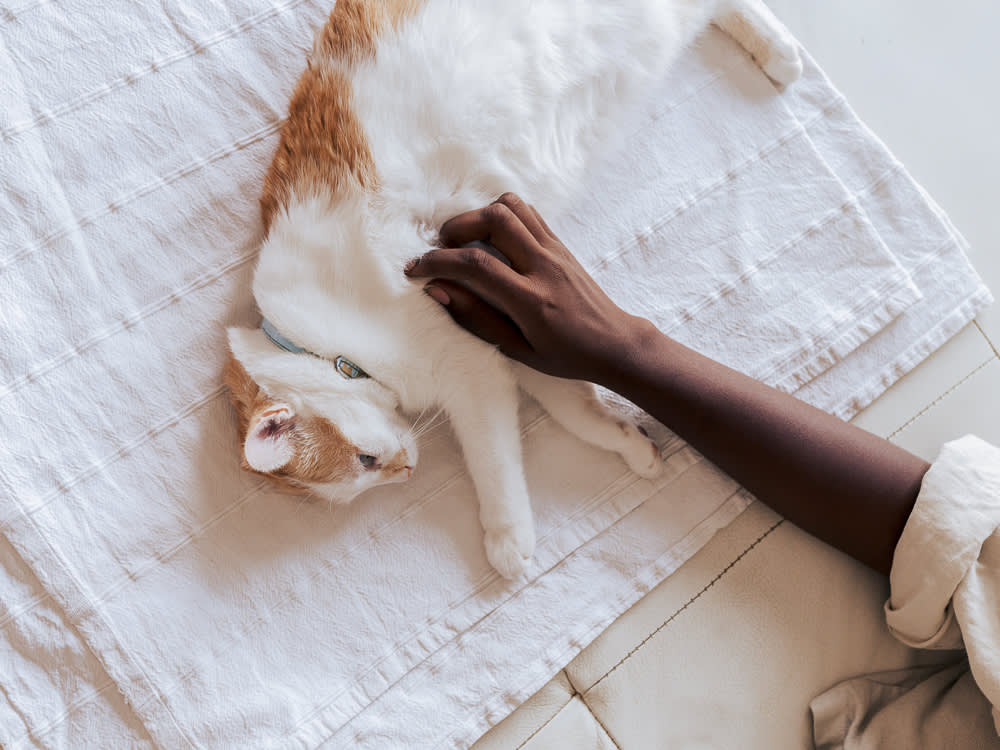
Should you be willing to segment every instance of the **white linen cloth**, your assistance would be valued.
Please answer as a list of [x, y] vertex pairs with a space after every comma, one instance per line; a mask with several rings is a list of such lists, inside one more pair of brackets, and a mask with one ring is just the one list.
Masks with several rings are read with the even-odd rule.
[[[506, 584], [491, 571], [483, 554], [473, 491], [447, 427], [426, 435], [415, 479], [334, 510], [277, 496], [240, 469], [234, 421], [219, 381], [226, 325], [258, 323], [248, 285], [259, 233], [256, 199], [294, 80], [329, 5], [311, 0], [166, 0], [155, 3], [26, 0], [0, 13], [0, 291], [0, 532], [0, 743], [5, 747], [463, 747], [497, 722], [751, 502], [735, 484], [661, 429], [666, 475], [653, 483], [631, 475], [617, 457], [580, 444], [527, 403], [524, 415], [526, 465], [538, 526], [538, 549], [527, 581]], [[969, 320], [990, 298], [964, 257], [961, 239], [810, 62], [804, 78], [781, 95], [733, 42], [714, 29], [667, 77], [620, 153], [594, 172], [591, 193], [552, 224], [619, 301], [702, 351], [846, 417], [862, 407]]]

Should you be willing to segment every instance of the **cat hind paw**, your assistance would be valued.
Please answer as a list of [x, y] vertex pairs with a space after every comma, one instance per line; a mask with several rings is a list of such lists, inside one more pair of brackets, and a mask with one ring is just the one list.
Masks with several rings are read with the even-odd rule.
[[535, 536], [533, 524], [529, 522], [487, 530], [484, 539], [486, 554], [491, 566], [503, 577], [509, 580], [517, 578], [525, 572], [534, 552]]
[[647, 479], [654, 479], [663, 473], [663, 463], [658, 446], [644, 434], [642, 430], [634, 425], [624, 422], [619, 425], [629, 441], [628, 447], [620, 454], [631, 470], [640, 476]]
[[775, 82], [784, 87], [789, 85], [798, 79], [803, 71], [803, 63], [797, 50], [793, 49], [786, 53], [776, 53], [762, 67], [765, 73]]

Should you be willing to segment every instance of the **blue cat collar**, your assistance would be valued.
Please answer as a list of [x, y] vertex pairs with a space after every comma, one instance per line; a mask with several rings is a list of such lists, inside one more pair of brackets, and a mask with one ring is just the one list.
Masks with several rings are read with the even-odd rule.
[[[261, 323], [261, 330], [274, 345], [281, 349], [290, 353], [301, 354], [308, 354], [315, 357], [324, 358], [296, 344], [278, 331], [270, 321], [264, 318]], [[333, 362], [339, 374], [347, 379], [371, 378], [366, 372], [345, 357], [341, 355], [335, 358]]]
[[264, 318], [261, 323], [261, 329], [270, 341], [278, 347], [288, 352], [297, 354], [302, 353], [313, 354], [313, 353], [297, 345], [278, 331], [270, 321]]

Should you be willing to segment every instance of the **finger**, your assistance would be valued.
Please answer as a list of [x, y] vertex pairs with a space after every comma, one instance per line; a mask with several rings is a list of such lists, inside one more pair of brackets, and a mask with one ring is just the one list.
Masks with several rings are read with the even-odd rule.
[[515, 317], [514, 312], [519, 309], [528, 292], [524, 278], [516, 271], [476, 246], [475, 247], [443, 248], [430, 251], [414, 261], [405, 269], [406, 275], [412, 278], [430, 278], [443, 279], [464, 285], [490, 304], [508, 315]]
[[492, 203], [485, 207], [466, 212], [451, 219], [443, 224], [439, 232], [440, 243], [445, 247], [455, 248], [477, 241], [489, 242], [507, 258], [516, 270], [525, 272], [531, 268], [540, 248], [531, 232], [512, 210], [503, 203]]
[[544, 219], [534, 206], [529, 204], [529, 207], [545, 235], [552, 239], [557, 239], [555, 234], [546, 223]]
[[507, 356], [517, 359], [531, 352], [531, 347], [512, 320], [465, 287], [442, 279], [434, 279], [425, 289], [430, 296], [443, 305], [456, 323], [480, 338], [496, 346]]
[[544, 238], [546, 234], [544, 224], [540, 219], [540, 216], [534, 208], [513, 192], [505, 192], [494, 202], [506, 205], [525, 226], [536, 240]]

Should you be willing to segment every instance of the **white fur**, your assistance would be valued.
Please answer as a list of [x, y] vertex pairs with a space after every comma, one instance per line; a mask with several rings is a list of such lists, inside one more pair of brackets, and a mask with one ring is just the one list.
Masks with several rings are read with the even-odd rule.
[[[615, 127], [636, 97], [713, 18], [731, 21], [737, 11], [747, 23], [721, 24], [744, 33], [750, 27], [758, 50], [763, 38], [774, 53], [767, 69], [794, 79], [798, 58], [793, 44], [757, 1], [737, 4], [729, 0], [637, 0], [627, 3], [520, 0], [428, 0], [416, 14], [378, 43], [375, 59], [350, 71], [356, 114], [364, 128], [379, 177], [379, 192], [373, 198], [358, 192], [334, 203], [325, 196], [296, 196], [274, 222], [261, 252], [253, 289], [262, 311], [284, 334], [322, 356], [345, 355], [372, 375], [374, 380], [343, 380], [328, 361], [276, 350], [260, 332], [232, 330], [231, 347], [251, 376], [274, 397], [330, 418], [353, 442], [405, 443], [397, 407], [411, 414], [440, 404], [450, 417], [478, 492], [489, 561], [508, 578], [522, 573], [534, 549], [534, 530], [522, 465], [517, 418], [517, 382], [536, 397], [558, 421], [587, 441], [620, 452], [631, 467], [645, 476], [655, 476], [660, 459], [647, 439], [596, 405], [591, 385], [568, 385], [512, 364], [490, 346], [455, 326], [445, 312], [401, 273], [406, 262], [432, 247], [438, 226], [454, 214], [486, 204], [505, 191], [517, 191], [546, 215], [565, 205], [586, 166], [613, 141]], [[312, 65], [340, 65], [313, 54]]]

